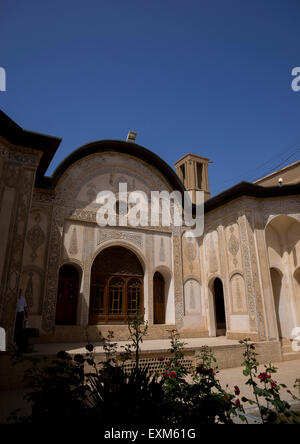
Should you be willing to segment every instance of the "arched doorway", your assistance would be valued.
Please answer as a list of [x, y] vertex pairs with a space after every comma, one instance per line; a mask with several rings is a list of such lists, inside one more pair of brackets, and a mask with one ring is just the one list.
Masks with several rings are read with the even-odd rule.
[[143, 309], [143, 278], [144, 274], [142, 265], [136, 255], [131, 251], [123, 247], [110, 247], [100, 252], [92, 264], [91, 277], [90, 302], [89, 321], [90, 324], [111, 323], [126, 323], [135, 316], [139, 309]]
[[153, 300], [154, 320], [154, 324], [164, 324], [165, 322], [166, 301], [165, 300], [165, 282], [163, 277], [160, 272], [155, 272], [153, 279]]
[[226, 320], [225, 309], [224, 298], [223, 285], [221, 279], [217, 278], [214, 279], [213, 286], [214, 304], [215, 312], [216, 334], [218, 336], [225, 335], [226, 333]]
[[79, 274], [77, 270], [74, 266], [70, 265], [63, 265], [60, 269], [59, 274], [58, 291], [57, 295], [56, 318], [56, 325], [76, 325], [77, 307], [79, 285]]

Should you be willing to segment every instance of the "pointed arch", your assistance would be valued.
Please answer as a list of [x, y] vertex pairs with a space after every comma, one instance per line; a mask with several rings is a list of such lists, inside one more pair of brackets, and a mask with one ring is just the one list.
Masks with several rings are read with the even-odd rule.
[[95, 258], [92, 265], [91, 272], [90, 300], [89, 321], [90, 324], [113, 323], [127, 323], [129, 319], [133, 318], [139, 310], [143, 310], [144, 305], [143, 300], [144, 272], [143, 266], [135, 253], [131, 250], [122, 246], [112, 246], [103, 249]]

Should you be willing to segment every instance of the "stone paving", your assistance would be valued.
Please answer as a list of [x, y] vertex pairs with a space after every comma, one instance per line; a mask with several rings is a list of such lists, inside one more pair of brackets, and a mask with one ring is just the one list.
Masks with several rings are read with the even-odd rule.
[[[59, 343], [37, 344], [34, 345], [34, 349], [36, 353], [48, 355], [48, 354], [53, 355], [62, 350], [66, 351], [71, 354], [83, 353], [87, 352], [85, 348], [86, 343]], [[209, 338], [197, 338], [179, 339], [186, 344], [183, 348], [197, 348], [206, 345], [210, 347], [230, 345], [237, 345], [240, 343], [236, 340], [231, 340], [224, 337], [213, 337]], [[158, 340], [145, 340], [141, 345], [141, 351], [149, 351], [168, 350], [170, 347], [170, 339], [160, 339]], [[93, 343], [96, 353], [102, 353], [104, 352], [102, 343]], [[131, 341], [116, 341], [118, 345], [118, 351], [122, 351], [122, 346], [123, 346]]]
[[[294, 393], [300, 398], [300, 394], [293, 388], [296, 378], [300, 379], [300, 360], [295, 360], [293, 361], [281, 362], [273, 364], [278, 370], [273, 378], [276, 382], [287, 385], [290, 390]], [[232, 392], [235, 385], [239, 387], [241, 391], [241, 397], [244, 396], [253, 399], [253, 395], [249, 387], [244, 382], [248, 379], [242, 374], [243, 368], [239, 367], [237, 368], [233, 368], [220, 370], [218, 377], [221, 383], [224, 388], [227, 384]], [[285, 389], [282, 389], [282, 399], [287, 400], [287, 401], [292, 399], [290, 394], [287, 393]], [[265, 371], [264, 365], [259, 366], [259, 371]]]
[[[4, 423], [9, 413], [18, 408], [21, 408], [23, 414], [28, 414], [30, 411], [28, 404], [23, 400], [26, 390], [17, 390], [13, 391], [6, 391], [0, 392], [0, 424]], [[218, 377], [221, 383], [224, 388], [228, 384], [230, 391], [233, 391], [235, 385], [239, 386], [241, 393], [240, 397], [244, 396], [253, 398], [253, 396], [249, 389], [245, 384], [246, 378], [242, 373], [243, 369], [241, 366], [237, 368], [233, 368], [220, 370]], [[293, 388], [294, 383], [297, 378], [300, 378], [300, 360], [294, 360], [296, 361], [281, 362], [273, 364], [278, 368], [278, 372], [274, 378], [277, 382], [286, 384], [299, 398], [300, 394], [296, 392]], [[282, 398], [288, 401], [292, 400], [291, 396], [282, 388]], [[264, 366], [260, 366], [260, 370], [264, 371]]]

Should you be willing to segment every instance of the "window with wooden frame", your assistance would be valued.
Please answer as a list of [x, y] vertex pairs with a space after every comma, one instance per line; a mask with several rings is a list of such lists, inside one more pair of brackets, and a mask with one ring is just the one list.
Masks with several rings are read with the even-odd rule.
[[124, 280], [120, 278], [112, 278], [109, 283], [109, 314], [118, 314], [116, 315], [122, 314], [122, 305], [124, 294]]
[[141, 281], [138, 279], [133, 279], [128, 282], [127, 290], [128, 302], [128, 315], [135, 315], [138, 311], [140, 307], [140, 304], [142, 285]]
[[112, 247], [105, 250], [98, 255], [92, 267], [91, 278], [90, 305], [89, 324], [118, 323], [127, 323], [129, 319], [133, 318], [137, 312], [143, 305], [143, 269], [138, 259], [134, 253], [122, 247]]

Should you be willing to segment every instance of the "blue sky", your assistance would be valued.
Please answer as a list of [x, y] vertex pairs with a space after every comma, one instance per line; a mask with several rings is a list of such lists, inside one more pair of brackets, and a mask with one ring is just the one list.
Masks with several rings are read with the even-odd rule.
[[48, 171], [50, 175], [60, 161], [81, 145], [99, 139], [125, 139], [129, 130], [138, 131], [137, 142], [158, 154], [171, 165], [188, 152], [209, 157], [213, 162], [208, 169], [212, 194], [216, 194], [243, 180], [251, 181], [279, 167], [300, 159], [300, 94], [291, 90], [292, 68], [300, 65], [299, 0], [172, 0], [97, 0], [73, 1], [0, 0], [0, 66], [5, 68], [7, 76], [7, 92], [0, 92], [0, 108], [23, 128], [64, 138]]

